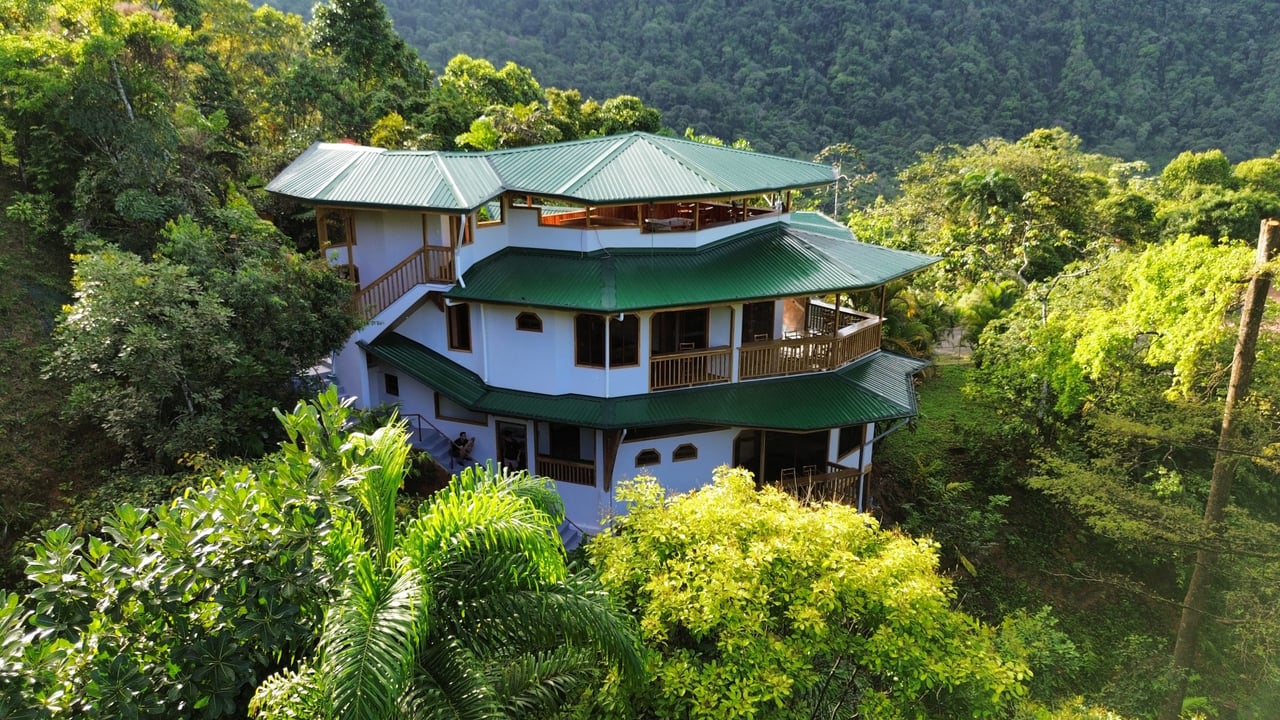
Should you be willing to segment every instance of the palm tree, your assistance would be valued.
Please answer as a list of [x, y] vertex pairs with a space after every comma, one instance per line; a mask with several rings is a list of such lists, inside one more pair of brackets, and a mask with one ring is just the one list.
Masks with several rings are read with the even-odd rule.
[[641, 671], [636, 634], [626, 614], [617, 610], [592, 575], [571, 572], [555, 529], [564, 516], [561, 501], [546, 479], [492, 468], [467, 468], [423, 505], [414, 519], [397, 524], [395, 498], [406, 469], [409, 444], [403, 426], [391, 425], [368, 435], [352, 433], [343, 452], [354, 459], [342, 484], [353, 502], [336, 514], [321, 549], [333, 562], [337, 599], [326, 613], [315, 655], [297, 669], [279, 673], [260, 685], [250, 709], [259, 718], [325, 717], [352, 720], [399, 718], [532, 718], [553, 716], [580, 701], [586, 688], [633, 681]]

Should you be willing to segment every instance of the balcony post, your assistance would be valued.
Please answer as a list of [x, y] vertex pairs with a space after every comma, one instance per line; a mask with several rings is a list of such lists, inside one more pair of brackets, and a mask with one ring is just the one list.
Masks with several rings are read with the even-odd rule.
[[736, 383], [740, 381], [740, 362], [743, 337], [741, 323], [735, 322], [737, 313], [735, 309], [740, 305], [730, 305], [730, 382]]

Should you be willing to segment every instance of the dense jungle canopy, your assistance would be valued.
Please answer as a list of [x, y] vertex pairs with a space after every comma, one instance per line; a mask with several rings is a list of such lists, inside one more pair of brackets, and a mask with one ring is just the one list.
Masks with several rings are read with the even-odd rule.
[[[1270, 154], [1280, 134], [1280, 88], [1279, 3], [1256, 0], [1225, 2], [1178, 0], [1144, 3], [1091, 0], [1046, 3], [1027, 0], [792, 0], [781, 2], [584, 0], [389, 0], [387, 5], [398, 32], [435, 69], [458, 53], [526, 66], [546, 85], [579, 89], [586, 97], [634, 94], [661, 110], [669, 127], [749, 140], [758, 150], [796, 156], [810, 155], [835, 142], [850, 141], [862, 150], [870, 167], [884, 174], [943, 143], [969, 144], [992, 136], [1019, 137], [1038, 127], [1061, 126], [1082, 138], [1086, 149], [1161, 166], [1182, 150], [1222, 149], [1234, 158]], [[273, 0], [270, 4], [305, 15], [311, 0]]]
[[[440, 3], [322, 2], [309, 20], [241, 0], [0, 0], [0, 435], [0, 717], [388, 717], [390, 705], [424, 718], [446, 698], [470, 700], [476, 717], [793, 717], [857, 707], [858, 717], [1156, 718], [1270, 720], [1280, 703], [1280, 405], [1277, 305], [1270, 303], [1231, 452], [1235, 482], [1222, 521], [1202, 520], [1218, 471], [1218, 437], [1245, 288], [1277, 268], [1253, 261], [1260, 220], [1280, 217], [1275, 3], [960, 3], [596, 4]], [[877, 523], [838, 508], [826, 515], [754, 486], [741, 472], [718, 471], [715, 488], [668, 502], [637, 484], [638, 512], [614, 539], [567, 558], [551, 532], [562, 511], [544, 479], [467, 474], [430, 499], [399, 495], [400, 484], [431, 464], [379, 417], [356, 415], [297, 379], [359, 322], [346, 310], [352, 287], [317, 258], [314, 212], [264, 192], [264, 182], [315, 140], [446, 150], [523, 146], [634, 130], [748, 142], [758, 150], [839, 162], [851, 181], [794, 200], [835, 215], [865, 241], [937, 255], [941, 261], [874, 299], [884, 315], [884, 349], [936, 360], [920, 386], [920, 419], [876, 448]], [[1170, 662], [1196, 556], [1216, 557], [1194, 663]], [[494, 530], [497, 555], [449, 540]], [[939, 340], [960, 334], [963, 358], [934, 354]], [[834, 561], [858, 542], [859, 573]], [[770, 558], [753, 577], [738, 554]], [[875, 557], [894, 573], [867, 571]]]

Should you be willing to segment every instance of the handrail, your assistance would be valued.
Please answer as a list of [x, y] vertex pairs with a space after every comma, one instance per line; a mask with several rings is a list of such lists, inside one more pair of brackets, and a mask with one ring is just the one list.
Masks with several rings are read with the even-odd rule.
[[410, 417], [416, 418], [417, 422], [414, 426], [417, 432], [417, 438], [419, 442], [424, 442], [423, 431], [423, 424], [428, 426], [447, 442], [452, 443], [451, 438], [420, 413], [399, 413], [398, 416], [406, 419]]
[[731, 348], [724, 347], [695, 350], [689, 350], [650, 357], [650, 390], [656, 390], [731, 382]]
[[426, 252], [420, 247], [395, 266], [357, 292], [355, 296], [355, 302], [357, 309], [366, 320], [371, 319], [388, 307], [413, 287], [426, 281]]
[[817, 335], [744, 344], [739, 350], [739, 379], [743, 380], [837, 369], [878, 349], [880, 345], [881, 323], [879, 317], [864, 321], [847, 332], [842, 331], [837, 335]]
[[431, 282], [446, 283], [454, 283], [457, 279], [457, 273], [454, 259], [455, 252], [453, 247], [427, 246], [426, 251], [428, 255], [427, 272], [427, 280]]
[[594, 463], [563, 459], [539, 454], [535, 456], [535, 471], [537, 475], [550, 478], [557, 481], [590, 487], [595, 487], [595, 468]]
[[878, 316], [841, 306], [838, 308], [830, 303], [815, 299], [810, 299], [805, 309], [805, 330], [812, 335], [829, 335], [838, 330], [857, 325], [868, 320], [877, 319]]
[[804, 502], [821, 501], [845, 501], [858, 499], [858, 485], [868, 473], [870, 469], [850, 468], [835, 463], [827, 462], [825, 473], [808, 476], [802, 476], [778, 482], [778, 486], [787, 493]]

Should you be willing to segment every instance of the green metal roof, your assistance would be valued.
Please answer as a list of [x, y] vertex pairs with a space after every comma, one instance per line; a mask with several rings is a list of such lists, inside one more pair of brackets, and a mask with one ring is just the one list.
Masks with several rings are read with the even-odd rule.
[[511, 190], [576, 199], [592, 205], [648, 200], [741, 196], [787, 189], [825, 185], [835, 181], [835, 172], [831, 166], [645, 133], [634, 133], [548, 145], [491, 152], [488, 157]]
[[834, 219], [820, 212], [804, 211], [791, 212], [790, 223], [792, 227], [840, 239], [856, 239], [849, 227], [841, 224]]
[[743, 196], [833, 183], [836, 175], [831, 166], [643, 133], [621, 135], [499, 151], [473, 153], [420, 151], [394, 151], [340, 143], [313, 144], [266, 186], [269, 191], [312, 203], [452, 212], [470, 211], [506, 191], [564, 198], [592, 205], [656, 200]]
[[760, 428], [793, 431], [806, 431], [915, 416], [917, 412], [913, 376], [928, 363], [880, 351], [838, 371], [610, 398], [575, 395], [549, 395], [488, 387], [477, 375], [413, 340], [392, 332], [361, 345], [372, 355], [477, 412], [557, 422], [604, 429], [616, 429], [689, 423]]
[[483, 156], [458, 153], [420, 152], [397, 152], [342, 143], [316, 143], [306, 150], [266, 186], [268, 191], [319, 204], [399, 208], [454, 212], [468, 211], [483, 204], [503, 191], [502, 181]]
[[446, 294], [450, 299], [586, 311], [615, 312], [794, 296], [806, 296], [875, 287], [937, 262], [935, 257], [862, 243], [802, 230], [780, 221], [698, 249], [614, 249], [583, 253], [509, 247], [469, 268], [460, 283]]

